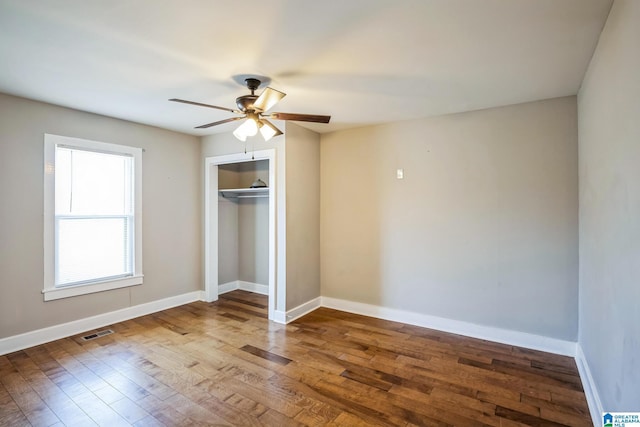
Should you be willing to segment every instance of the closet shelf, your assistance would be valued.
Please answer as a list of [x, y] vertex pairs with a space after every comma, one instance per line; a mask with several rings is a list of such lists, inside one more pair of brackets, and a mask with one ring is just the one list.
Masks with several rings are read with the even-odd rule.
[[260, 187], [258, 188], [249, 188], [227, 189], [220, 189], [219, 192], [220, 195], [225, 198], [258, 198], [269, 197], [269, 187]]

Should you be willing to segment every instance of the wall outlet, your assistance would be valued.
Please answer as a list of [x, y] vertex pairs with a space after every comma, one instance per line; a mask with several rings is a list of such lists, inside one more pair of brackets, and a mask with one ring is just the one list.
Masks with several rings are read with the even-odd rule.
[[401, 168], [396, 170], [397, 174], [396, 172], [397, 178], [398, 179], [403, 179], [404, 177], [404, 170]]

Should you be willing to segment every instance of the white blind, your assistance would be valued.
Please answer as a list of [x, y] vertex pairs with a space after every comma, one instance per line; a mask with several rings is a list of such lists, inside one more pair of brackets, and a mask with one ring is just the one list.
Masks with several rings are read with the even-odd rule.
[[99, 152], [57, 145], [55, 156], [55, 282], [56, 286], [65, 286], [134, 275], [134, 215], [133, 158], [128, 155]]

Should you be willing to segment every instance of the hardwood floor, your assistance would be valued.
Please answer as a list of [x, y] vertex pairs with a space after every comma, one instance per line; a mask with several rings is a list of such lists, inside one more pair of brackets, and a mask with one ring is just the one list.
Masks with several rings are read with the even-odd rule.
[[146, 426], [262, 425], [271, 426], [381, 426], [592, 426], [581, 383], [573, 359], [322, 308], [286, 326], [266, 321], [266, 297], [243, 291], [233, 291], [211, 304], [198, 302], [109, 326], [115, 333], [85, 342], [78, 335], [0, 357], [0, 426], [56, 426], [123, 425]]

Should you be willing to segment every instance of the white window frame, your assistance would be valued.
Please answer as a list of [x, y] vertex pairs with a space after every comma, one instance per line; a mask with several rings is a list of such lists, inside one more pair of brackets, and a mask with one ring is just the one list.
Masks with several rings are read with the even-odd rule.
[[[44, 134], [44, 287], [43, 292], [45, 301], [53, 300], [143, 284], [142, 263], [142, 149], [140, 148], [49, 134]], [[125, 277], [91, 281], [83, 283], [56, 287], [55, 282], [55, 259], [56, 255], [55, 226], [55, 157], [57, 145], [84, 150], [95, 151], [120, 155], [127, 155], [133, 157], [134, 167], [134, 250], [133, 275]]]

